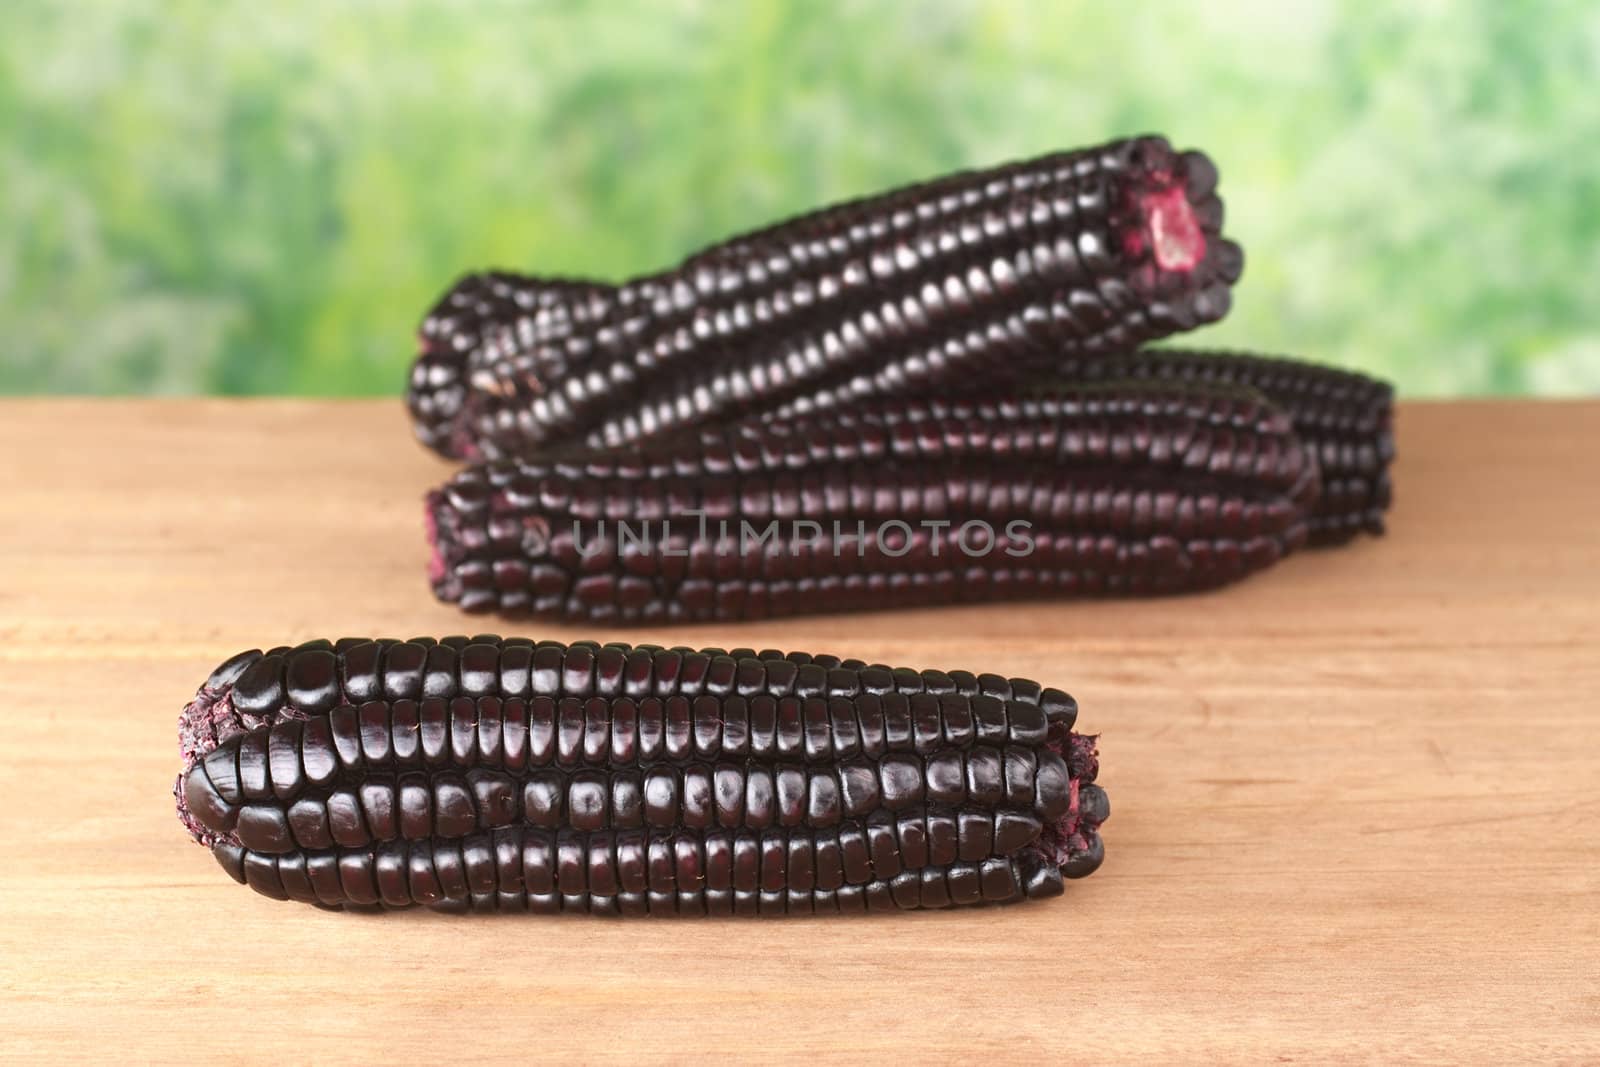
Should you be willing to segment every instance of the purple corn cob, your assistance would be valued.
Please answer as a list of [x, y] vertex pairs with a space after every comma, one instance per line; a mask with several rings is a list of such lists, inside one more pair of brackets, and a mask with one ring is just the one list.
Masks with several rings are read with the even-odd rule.
[[1285, 416], [1254, 393], [1186, 384], [1045, 388], [1031, 394], [972, 401], [906, 398], [813, 416], [744, 421], [642, 446], [499, 461], [466, 469], [427, 499], [436, 595], [469, 610], [534, 613], [597, 621], [676, 621], [743, 618], [1019, 597], [1171, 593], [1220, 586], [1266, 566], [1304, 541], [1318, 475]]
[[445, 455], [469, 458], [508, 456], [555, 446], [611, 447], [791, 404], [806, 409], [829, 406], [840, 393], [851, 399], [950, 392], [980, 381], [991, 387], [1057, 366], [1070, 358], [1118, 351], [1222, 317], [1243, 263], [1238, 246], [1222, 237], [1214, 166], [1199, 152], [1177, 153], [1160, 137], [1142, 137], [944, 179], [829, 208], [712, 247], [672, 270], [616, 285], [491, 274], [465, 277], [424, 320], [408, 398], [419, 438]]
[[1069, 695], [1027, 680], [964, 672], [917, 671], [795, 653], [541, 642], [485, 636], [408, 641], [349, 639], [239, 654], [219, 666], [180, 716], [181, 771], [175, 790], [180, 821], [235, 879], [270, 897], [356, 910], [423, 906], [450, 911], [571, 911], [621, 915], [812, 914], [1010, 902], [1059, 895], [1065, 879], [1091, 874], [1104, 857], [1098, 830], [1109, 814], [1093, 738], [1072, 732], [1078, 709]]
[[[1067, 387], [1072, 383], [1093, 384], [1146, 382], [1177, 391], [1191, 385], [1252, 389], [1291, 417], [1296, 435], [1303, 441], [1319, 469], [1322, 490], [1308, 518], [1311, 545], [1342, 544], [1363, 531], [1381, 536], [1392, 495], [1388, 467], [1394, 457], [1393, 390], [1388, 383], [1357, 373], [1286, 358], [1234, 352], [1175, 349], [1155, 349], [1065, 361], [1050, 377], [1021, 385], [1016, 389]], [[802, 415], [813, 406], [791, 403], [780, 405], [770, 413], [775, 419]], [[850, 405], [848, 390], [842, 389], [824, 407]]]

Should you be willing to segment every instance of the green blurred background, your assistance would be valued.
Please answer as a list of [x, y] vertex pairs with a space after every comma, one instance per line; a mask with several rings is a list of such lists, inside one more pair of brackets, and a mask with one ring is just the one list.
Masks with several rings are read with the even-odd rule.
[[1208, 150], [1219, 163], [1232, 233], [1248, 251], [1233, 313], [1204, 342], [1297, 353], [1388, 375], [1412, 396], [1600, 391], [1600, 6], [1589, 0], [1342, 3], [1319, 0], [1140, 4], [923, 2], [291, 3], [5, 0], [0, 26], [0, 392], [385, 394], [401, 390], [417, 318], [459, 271], [489, 266], [617, 278], [667, 265], [701, 243], [819, 203], [946, 171], [1151, 130]]

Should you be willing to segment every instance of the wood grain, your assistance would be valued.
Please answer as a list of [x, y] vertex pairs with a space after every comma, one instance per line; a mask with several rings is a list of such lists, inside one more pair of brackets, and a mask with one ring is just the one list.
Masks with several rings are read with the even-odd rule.
[[[1600, 492], [1600, 402], [1407, 405], [1401, 413], [1397, 508], [1390, 537], [1297, 557], [1233, 590], [1172, 601], [994, 606], [643, 632], [482, 623], [434, 602], [424, 583], [419, 496], [448, 470], [412, 445], [394, 402], [18, 401], [0, 402], [0, 804], [0, 1055], [33, 1058], [307, 1060], [433, 1058], [647, 1061], [728, 1057], [957, 1060], [979, 1055], [1069, 1061], [1600, 1060]], [[478, 630], [835, 651], [912, 666], [974, 666], [1060, 684], [1080, 699], [1083, 728], [1102, 732], [1103, 780], [1113, 801], [1105, 867], [1059, 900], [1001, 911], [835, 921], [635, 923], [539, 918], [345, 917], [267, 900], [229, 882], [172, 817], [176, 712], [217, 660], [242, 648], [352, 633], [438, 634]]]

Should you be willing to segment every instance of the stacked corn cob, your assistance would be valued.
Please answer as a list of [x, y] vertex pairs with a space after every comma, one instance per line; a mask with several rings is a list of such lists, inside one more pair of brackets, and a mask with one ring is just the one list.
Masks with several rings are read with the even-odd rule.
[[427, 317], [420, 331], [423, 353], [413, 372], [410, 404], [422, 439], [450, 456], [513, 455], [554, 444], [613, 445], [659, 437], [684, 427], [769, 411], [782, 402], [802, 409], [877, 395], [941, 393], [1056, 365], [1064, 354], [1116, 352], [1224, 315], [1243, 260], [1237, 246], [1221, 237], [1215, 170], [1199, 153], [1175, 154], [1163, 139], [1147, 137], [949, 178], [828, 209], [717, 245], [672, 270], [614, 286], [480, 274], [463, 279]]
[[268, 896], [339, 908], [571, 911], [624, 915], [806, 914], [1002, 903], [1060, 894], [1063, 880], [1091, 873], [1104, 855], [1097, 830], [1109, 813], [1092, 738], [1072, 732], [1078, 709], [1069, 695], [1026, 680], [957, 671], [913, 671], [798, 653], [524, 641], [487, 636], [404, 641], [352, 639], [241, 653], [217, 668], [179, 718], [184, 769], [176, 785], [179, 817], [231, 876]]
[[[914, 398], [858, 405], [832, 416], [725, 424], [658, 445], [499, 461], [466, 469], [432, 497], [435, 589], [463, 607], [647, 622], [777, 617], [822, 606], [834, 610], [1026, 596], [1159, 593], [1218, 586], [1273, 562], [1308, 536], [1307, 507], [1317, 496], [1317, 471], [1292, 433], [1289, 418], [1252, 394], [1208, 389], [1133, 386], [1057, 389], [986, 402]], [[787, 535], [784, 518], [814, 523], [810, 544]], [[748, 530], [766, 537], [752, 552]]]
[[[1142, 343], [1221, 318], [1243, 265], [1239, 247], [1224, 237], [1216, 171], [1205, 156], [1147, 136], [948, 178], [819, 211], [712, 247], [672, 270], [619, 285], [489, 274], [464, 277], [425, 319], [408, 399], [421, 440], [472, 465], [427, 499], [434, 592], [468, 610], [528, 611], [587, 620], [739, 619], [806, 612], [1041, 595], [1168, 593], [1212, 587], [1250, 574], [1304, 543], [1335, 543], [1383, 527], [1392, 445], [1390, 388], [1369, 378], [1278, 358], [1138, 350]], [[955, 535], [980, 528], [982, 552]]]

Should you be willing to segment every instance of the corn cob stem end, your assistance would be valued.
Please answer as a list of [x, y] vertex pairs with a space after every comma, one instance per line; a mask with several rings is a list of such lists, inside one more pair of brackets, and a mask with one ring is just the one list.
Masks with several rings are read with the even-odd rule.
[[[1173, 186], [1144, 193], [1138, 199], [1145, 225], [1143, 231], [1133, 231], [1129, 238], [1134, 241], [1148, 240], [1158, 266], [1164, 271], [1189, 271], [1198, 265], [1204, 256], [1206, 245], [1205, 237], [1195, 217], [1188, 197], [1182, 187]], [[1138, 247], [1129, 249], [1137, 253]]]

